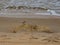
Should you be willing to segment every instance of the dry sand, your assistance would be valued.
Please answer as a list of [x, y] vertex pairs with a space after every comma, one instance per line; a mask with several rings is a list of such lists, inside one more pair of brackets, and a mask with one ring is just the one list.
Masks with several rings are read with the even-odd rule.
[[[59, 19], [55, 18], [41, 19], [34, 19], [30, 18], [32, 19], [28, 18], [30, 19], [26, 18], [22, 19], [23, 18], [10, 18], [4, 17], [0, 17], [0, 45], [60, 45], [60, 19], [58, 18]], [[55, 33], [50, 33], [38, 32], [34, 32], [32, 33], [33, 35], [32, 34], [31, 36], [31, 32], [23, 32], [25, 31], [21, 32], [19, 31], [16, 33], [12, 33], [12, 29], [13, 31], [16, 25], [17, 26], [23, 21], [25, 21], [30, 24], [36, 24], [49, 26], [51, 28], [51, 32], [52, 31]], [[33, 38], [31, 37], [33, 36]]]

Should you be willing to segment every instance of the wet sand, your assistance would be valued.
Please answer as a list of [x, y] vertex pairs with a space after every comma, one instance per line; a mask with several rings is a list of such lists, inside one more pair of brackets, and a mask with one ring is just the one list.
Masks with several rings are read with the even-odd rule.
[[[60, 45], [60, 19], [58, 18], [50, 18], [46, 19], [40, 18], [41, 19], [37, 18], [39, 19], [29, 18], [22, 18], [24, 19], [20, 18], [10, 18], [4, 17], [0, 17], [0, 45]], [[33, 32], [33, 34], [31, 37], [31, 32], [22, 32], [18, 31], [17, 33], [13, 33], [10, 31], [14, 30], [15, 26], [17, 26], [23, 21], [25, 21], [30, 24], [36, 24], [49, 26], [51, 28], [51, 32], [52, 31], [55, 33], [51, 33], [37, 32]], [[33, 39], [32, 37], [33, 35]]]

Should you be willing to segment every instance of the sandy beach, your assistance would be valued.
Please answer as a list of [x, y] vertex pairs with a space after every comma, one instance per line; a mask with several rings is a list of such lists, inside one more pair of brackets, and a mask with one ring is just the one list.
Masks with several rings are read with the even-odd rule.
[[[58, 18], [50, 18], [46, 19], [40, 18], [41, 19], [37, 18], [39, 19], [35, 18], [12, 18], [4, 17], [0, 17], [0, 45], [60, 45], [60, 19]], [[35, 24], [48, 26], [52, 29], [50, 30], [54, 32], [52, 33], [38, 32], [32, 32], [33, 35], [31, 36], [31, 32], [21, 31], [23, 32], [19, 31], [16, 33], [12, 33], [12, 29], [13, 31], [15, 27], [19, 25], [22, 21], [25, 21], [30, 24]], [[32, 37], [33, 36], [33, 39]]]
[[60, 45], [60, 0], [0, 0], [0, 45]]

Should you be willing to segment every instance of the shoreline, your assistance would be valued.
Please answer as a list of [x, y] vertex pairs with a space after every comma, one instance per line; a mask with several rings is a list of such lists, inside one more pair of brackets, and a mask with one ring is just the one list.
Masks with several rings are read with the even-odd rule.
[[0, 14], [0, 17], [4, 17], [11, 18], [34, 18], [43, 19], [47, 19], [51, 18], [52, 19], [56, 19], [54, 18], [59, 19], [60, 17], [60, 16], [54, 15], [44, 15], [40, 14], [36, 15], [38, 14], [34, 14], [26, 13], [28, 14], [24, 13], [19, 13], [21, 14]]

